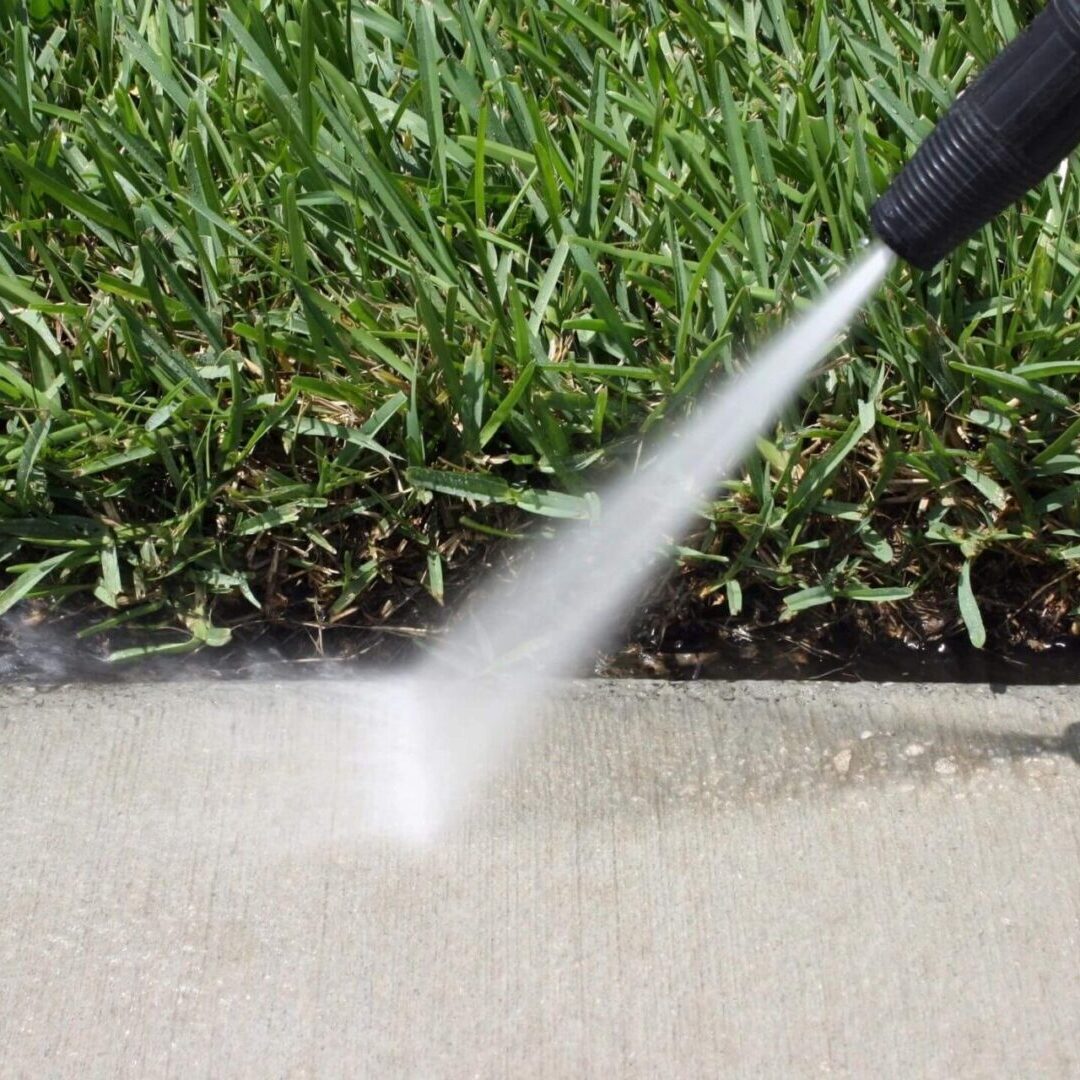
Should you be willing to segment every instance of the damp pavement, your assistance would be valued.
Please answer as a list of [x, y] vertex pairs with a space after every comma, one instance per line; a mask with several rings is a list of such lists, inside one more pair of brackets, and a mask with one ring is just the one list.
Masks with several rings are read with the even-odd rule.
[[464, 1077], [1072, 1077], [1080, 1073], [1080, 763], [1080, 708], [1071, 689], [761, 683], [577, 683], [549, 708], [542, 730], [439, 843], [423, 848], [364, 835], [355, 808], [365, 771], [355, 743], [376, 704], [364, 683], [209, 683], [4, 688], [0, 714], [0, 1075], [7, 1077]]

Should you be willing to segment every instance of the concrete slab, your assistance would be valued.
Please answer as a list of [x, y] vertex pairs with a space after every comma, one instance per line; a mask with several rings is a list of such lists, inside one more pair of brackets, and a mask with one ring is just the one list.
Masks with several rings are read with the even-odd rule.
[[1080, 776], [1073, 730], [1080, 717], [1075, 691], [769, 684], [588, 684], [575, 685], [534, 744], [480, 798], [454, 832], [429, 850], [364, 837], [355, 824], [357, 790], [366, 780], [353, 748], [373, 705], [364, 686], [216, 684], [122, 688], [5, 689], [0, 717], [0, 1075], [7, 1077], [978, 1077], [1079, 1075]]

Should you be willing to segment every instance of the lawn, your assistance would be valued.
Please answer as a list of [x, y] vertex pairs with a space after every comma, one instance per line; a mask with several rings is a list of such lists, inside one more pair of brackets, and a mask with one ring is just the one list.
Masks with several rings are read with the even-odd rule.
[[[96, 612], [91, 630], [156, 628], [149, 647], [173, 652], [224, 643], [242, 625], [381, 626], [455, 599], [481, 553], [588, 509], [608, 467], [651, 425], [682, 410], [843, 268], [866, 234], [870, 206], [964, 84], [1041, 5], [1000, 0], [744, 0], [300, 0], [173, 3], [148, 0], [0, 0], [0, 613], [28, 599]], [[864, 586], [907, 599], [860, 609], [869, 629], [924, 638], [964, 625], [973, 641], [1067, 633], [1080, 597], [1080, 469], [1075, 302], [1080, 286], [1076, 171], [1064, 170], [930, 275], [899, 267], [834, 357], [686, 541], [673, 597], [721, 620], [839, 618]]]

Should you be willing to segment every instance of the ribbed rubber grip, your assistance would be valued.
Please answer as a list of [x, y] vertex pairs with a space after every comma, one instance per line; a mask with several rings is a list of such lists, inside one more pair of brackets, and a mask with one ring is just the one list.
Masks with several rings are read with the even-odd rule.
[[1080, 0], [1055, 0], [963, 93], [872, 210], [874, 231], [899, 256], [921, 269], [931, 269], [963, 241], [1049, 175], [1080, 143]]

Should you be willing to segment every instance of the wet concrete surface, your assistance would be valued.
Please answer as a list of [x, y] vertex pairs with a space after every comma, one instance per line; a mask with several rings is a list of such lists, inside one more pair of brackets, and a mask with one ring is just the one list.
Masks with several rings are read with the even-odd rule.
[[543, 729], [437, 845], [411, 847], [364, 835], [357, 812], [368, 777], [356, 743], [379, 701], [366, 683], [259, 685], [215, 682], [180, 686], [6, 687], [0, 717], [0, 1075], [24, 1077], [710, 1077], [714, 1076], [1069, 1077], [1079, 1074], [1080, 818], [1079, 705], [1070, 689], [790, 684], [581, 683], [550, 706]]

